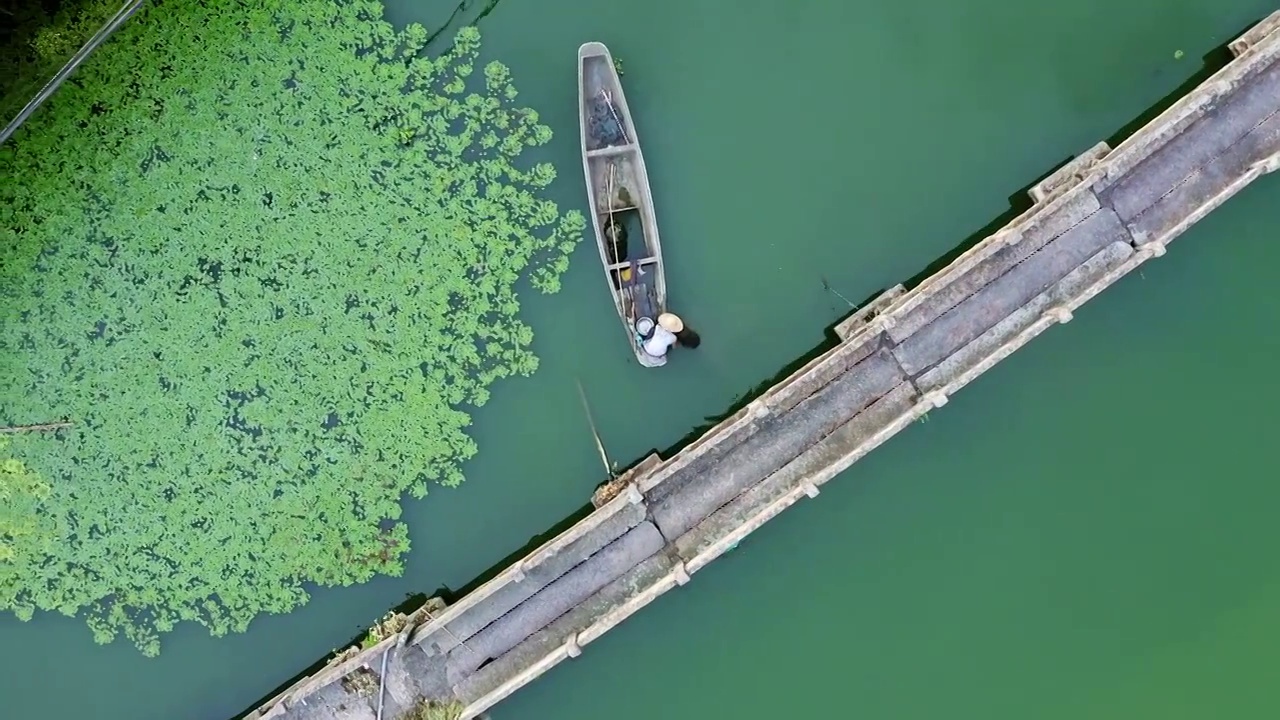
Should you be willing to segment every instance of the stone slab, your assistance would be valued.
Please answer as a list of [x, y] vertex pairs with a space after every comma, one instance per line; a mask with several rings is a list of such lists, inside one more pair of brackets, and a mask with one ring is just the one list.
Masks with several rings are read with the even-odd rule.
[[[993, 357], [1005, 357], [1026, 341], [1018, 337], [1054, 308], [1069, 305], [1069, 301], [1116, 268], [1120, 267], [1136, 253], [1129, 243], [1116, 241], [1107, 246], [1067, 275], [1060, 281], [1006, 317], [998, 323], [917, 378], [916, 383], [922, 391], [944, 390], [946, 395], [952, 394], [990, 367], [983, 362]], [[1000, 352], [1011, 342], [1015, 346], [1007, 352]], [[971, 373], [976, 368], [979, 373]]]
[[645, 560], [600, 590], [582, 603], [534, 634], [506, 653], [468, 677], [454, 688], [457, 697], [469, 705], [478, 703], [507, 686], [509, 682], [546, 658], [555, 655], [568, 640], [585, 645], [589, 640], [578, 637], [581, 632], [665, 580], [671, 573], [674, 562], [670, 556], [660, 553]]
[[505, 571], [490, 590], [465, 606], [452, 606], [449, 616], [428, 624], [413, 639], [429, 656], [446, 653], [477, 633], [632, 529], [644, 519], [646, 511], [644, 505], [631, 502], [623, 494], [596, 511], [586, 519], [533, 553], [516, 567], [518, 576]]
[[1220, 204], [1219, 196], [1233, 194], [1233, 189], [1243, 185], [1239, 181], [1253, 172], [1249, 180], [1263, 173], [1263, 169], [1253, 167], [1280, 151], [1280, 84], [1274, 102], [1276, 109], [1269, 117], [1207, 163], [1196, 168], [1130, 222], [1129, 227], [1136, 243], [1153, 242], [1168, 243], [1187, 226], [1188, 210]]
[[1060, 202], [1029, 220], [1019, 234], [1019, 241], [1012, 244], [1003, 244], [963, 273], [955, 276], [946, 285], [935, 285], [921, 297], [915, 307], [906, 312], [893, 314], [893, 324], [889, 331], [890, 336], [900, 344], [977, 292], [1005, 274], [1050, 243], [1092, 217], [1100, 208], [1099, 200], [1092, 192], [1080, 191], [1063, 198]]
[[917, 395], [911, 383], [903, 382], [790, 462], [719, 509], [675, 541], [675, 550], [686, 562], [687, 572], [695, 572], [719, 556], [728, 545], [735, 544], [801, 497], [816, 492], [816, 488], [857, 460], [859, 447], [899, 417], [909, 413], [916, 403]]
[[652, 523], [643, 522], [503, 616], [449, 652], [447, 662], [447, 676], [451, 685], [455, 685], [487, 661], [500, 657], [525, 639], [577, 605], [615, 579], [662, 549], [666, 542]]
[[1280, 34], [1272, 33], [1252, 47], [1242, 56], [1219, 71], [1190, 93], [1118, 145], [1105, 162], [1105, 175], [1092, 186], [1100, 195], [1108, 188], [1133, 173], [1137, 166], [1156, 153], [1164, 146], [1177, 138], [1208, 112], [1225, 102], [1230, 102], [1240, 87], [1280, 59]]
[[1280, 62], [1276, 62], [1244, 85], [1233, 95], [1210, 108], [1183, 132], [1173, 138], [1135, 166], [1132, 171], [1101, 194], [1102, 201], [1114, 209], [1121, 219], [1127, 222], [1138, 216], [1159, 201], [1198, 169], [1210, 164], [1280, 108]]
[[955, 307], [901, 344], [894, 352], [903, 368], [913, 376], [923, 373], [992, 327], [1080, 265], [1105, 246], [1117, 241], [1128, 241], [1129, 236], [1112, 210], [1104, 209], [1094, 214]]
[[1027, 193], [1034, 203], [1043, 203], [1058, 194], [1062, 194], [1087, 180], [1093, 173], [1098, 165], [1112, 150], [1106, 142], [1099, 142], [1030, 188]]
[[650, 503], [650, 513], [668, 541], [679, 537], [741, 492], [771, 474], [906, 378], [889, 354], [882, 350], [872, 355], [804, 401], [792, 411], [766, 421], [760, 431], [725, 455], [720, 463], [706, 467], [696, 481], [661, 499]]

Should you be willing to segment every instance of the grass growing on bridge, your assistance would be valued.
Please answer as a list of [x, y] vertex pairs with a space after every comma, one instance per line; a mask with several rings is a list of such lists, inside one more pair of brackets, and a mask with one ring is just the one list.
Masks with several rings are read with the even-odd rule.
[[457, 720], [461, 717], [464, 707], [460, 702], [438, 703], [425, 700], [420, 700], [418, 704], [396, 720]]
[[28, 620], [39, 609], [83, 616], [100, 642], [124, 634], [150, 655], [179, 620], [202, 622], [215, 635], [244, 630], [257, 614], [287, 612], [307, 600], [304, 584], [345, 585], [400, 572], [408, 536], [399, 519], [401, 495], [461, 482], [460, 463], [474, 453], [465, 406], [483, 404], [493, 380], [534, 371], [530, 329], [519, 321], [515, 284], [523, 277], [552, 292], [585, 223], [539, 196], [556, 175], [552, 166], [519, 161], [524, 151], [551, 138], [535, 112], [516, 106], [509, 70], [497, 63], [478, 69], [479, 34], [464, 28], [443, 58], [424, 58], [425, 28], [393, 32], [375, 0], [274, 0], [234, 3], [171, 0], [143, 11], [105, 46], [0, 151], [0, 298], [1, 422], [15, 424], [56, 416], [75, 420], [73, 428], [15, 440], [11, 448], [50, 488], [25, 511], [57, 531], [54, 543], [40, 533], [8, 534], [0, 574], [0, 607]]

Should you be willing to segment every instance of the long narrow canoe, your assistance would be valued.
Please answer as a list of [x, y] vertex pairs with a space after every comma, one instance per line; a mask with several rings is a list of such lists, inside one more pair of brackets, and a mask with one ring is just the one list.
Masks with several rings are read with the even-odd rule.
[[604, 44], [590, 41], [579, 48], [579, 97], [582, 155], [591, 219], [608, 285], [631, 347], [641, 365], [652, 368], [665, 364], [665, 359], [651, 357], [641, 350], [636, 323], [645, 317], [652, 323], [666, 309], [667, 295], [661, 247], [647, 173], [639, 141], [612, 56]]

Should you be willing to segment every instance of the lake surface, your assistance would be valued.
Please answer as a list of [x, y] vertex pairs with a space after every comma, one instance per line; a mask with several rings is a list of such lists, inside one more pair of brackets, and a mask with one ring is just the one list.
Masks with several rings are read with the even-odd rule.
[[[704, 346], [658, 372], [642, 371], [622, 341], [593, 247], [580, 247], [559, 295], [524, 299], [542, 366], [532, 378], [501, 382], [473, 425], [481, 455], [466, 467], [468, 483], [406, 505], [414, 544], [404, 577], [315, 592], [311, 604], [287, 616], [259, 618], [245, 635], [216, 639], [190, 625], [167, 637], [161, 658], [148, 661], [126, 642], [95, 646], [82, 621], [41, 614], [31, 624], [0, 618], [0, 716], [113, 720], [227, 720], [413, 593], [463, 585], [582, 506], [604, 476], [574, 384], [581, 379], [609, 454], [624, 464], [673, 442], [823, 340], [822, 330], [849, 311], [821, 280], [856, 302], [915, 274], [1009, 210], [1009, 198], [1071, 156], [1118, 131], [1202, 69], [1201, 57], [1274, 9], [1274, 0], [1084, 0], [1076, 3], [790, 0], [769, 2], [503, 0], [481, 23], [487, 56], [509, 64], [524, 98], [558, 134], [548, 152], [561, 172], [554, 194], [567, 208], [584, 206], [577, 138], [574, 51], [583, 40], [603, 40], [620, 59], [654, 187], [674, 308], [703, 334]], [[1280, 663], [1280, 531], [1274, 443], [1280, 313], [1272, 269], [1280, 262], [1280, 174], [1256, 183], [1144, 267], [956, 396], [951, 402], [746, 540], [733, 552], [495, 710], [496, 720], [848, 716], [886, 720], [1265, 717], [1279, 714], [1274, 670]], [[453, 8], [445, 3], [392, 0], [391, 20], [439, 23]]]

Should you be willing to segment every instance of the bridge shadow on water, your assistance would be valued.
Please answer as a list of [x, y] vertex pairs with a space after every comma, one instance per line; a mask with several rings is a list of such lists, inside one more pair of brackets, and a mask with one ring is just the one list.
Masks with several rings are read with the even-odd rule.
[[[824, 339], [812, 349], [741, 395], [721, 414], [707, 417], [678, 441], [665, 449], [653, 449], [664, 458], [671, 458], [723, 421], [810, 362], [838, 345], [840, 341], [835, 329], [843, 320], [869, 304], [884, 292], [885, 288], [871, 294], [824, 329]], [[441, 586], [434, 591], [409, 594], [404, 601], [389, 611], [408, 614], [418, 609], [431, 597], [439, 598], [450, 605], [469, 594], [514, 564], [590, 515], [595, 509], [589, 500], [584, 505], [544, 532], [534, 536], [524, 545], [507, 555], [464, 586], [457, 589]], [[1007, 225], [1034, 206], [1027, 191], [1073, 160], [1077, 155], [1069, 155], [1048, 171], [1009, 196], [1009, 208], [902, 284], [909, 291], [949, 265], [966, 252]], [[1201, 85], [1233, 60], [1228, 41], [1203, 55], [1201, 67], [1184, 82], [1105, 140], [1113, 149]], [[331, 653], [277, 686], [230, 720], [241, 720], [254, 710], [300, 681], [324, 668], [343, 649], [362, 642], [369, 632], [366, 628]], [[639, 465], [650, 453], [646, 453], [615, 473], [619, 476]], [[1228, 37], [1238, 38], [1258, 22], [1253, 21]], [[500, 0], [488, 0], [480, 16], [487, 15]], [[465, 10], [471, 4], [465, 0], [458, 6]]]

